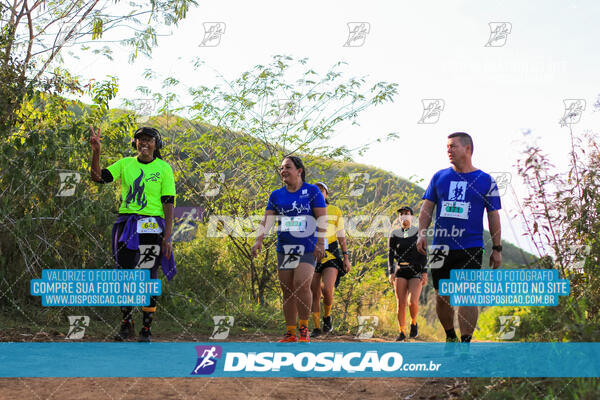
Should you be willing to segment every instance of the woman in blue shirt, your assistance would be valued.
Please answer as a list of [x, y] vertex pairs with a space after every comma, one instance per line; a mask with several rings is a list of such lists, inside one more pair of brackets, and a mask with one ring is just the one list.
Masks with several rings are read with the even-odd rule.
[[[261, 249], [265, 233], [269, 230], [277, 216], [278, 223], [277, 244], [278, 275], [283, 293], [283, 308], [287, 329], [285, 336], [280, 342], [309, 342], [308, 322], [312, 300], [311, 283], [316, 262], [324, 256], [324, 237], [326, 225], [326, 204], [319, 187], [305, 182], [305, 168], [300, 157], [288, 156], [283, 159], [280, 169], [280, 175], [284, 186], [271, 193], [256, 241], [251, 250], [254, 258]], [[296, 337], [296, 319], [298, 315], [299, 337]]]

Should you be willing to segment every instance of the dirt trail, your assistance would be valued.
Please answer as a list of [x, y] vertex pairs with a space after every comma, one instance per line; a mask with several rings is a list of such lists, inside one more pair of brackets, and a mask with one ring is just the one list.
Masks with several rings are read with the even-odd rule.
[[[104, 399], [114, 400], [213, 399], [279, 399], [292, 400], [341, 399], [345, 400], [362, 399], [460, 399], [461, 390], [466, 384], [465, 379], [443, 378], [207, 378], [192, 377], [188, 378], [0, 378], [0, 399], [81, 400]], [[330, 336], [316, 341], [354, 342], [358, 340], [351, 336]], [[254, 335], [229, 337], [227, 341], [258, 341]], [[170, 338], [162, 337], [156, 341], [195, 341], [190, 338], [179, 336]], [[261, 335], [260, 341], [275, 341], [278, 337]], [[104, 341], [100, 338], [86, 338], [86, 341]], [[386, 340], [374, 338], [368, 341], [382, 342]], [[43, 338], [30, 338], [26, 341], [39, 341]], [[11, 340], [23, 341], [20, 337]], [[42, 341], [60, 341], [47, 339]]]

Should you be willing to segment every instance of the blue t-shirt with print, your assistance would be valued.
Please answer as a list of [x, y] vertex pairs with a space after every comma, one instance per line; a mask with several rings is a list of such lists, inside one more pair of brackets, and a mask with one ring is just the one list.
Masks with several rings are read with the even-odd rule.
[[434, 175], [423, 197], [435, 203], [436, 207], [433, 245], [448, 245], [450, 250], [478, 247], [484, 248], [483, 237], [483, 213], [485, 208], [488, 212], [501, 209], [501, 203], [498, 188], [494, 179], [488, 174], [480, 170], [467, 173], [458, 173], [452, 167], [439, 171]]
[[313, 208], [321, 207], [326, 208], [326, 204], [323, 195], [317, 186], [304, 182], [300, 189], [294, 192], [289, 192], [285, 186], [279, 189], [273, 191], [270, 195], [266, 210], [274, 210], [276, 214], [280, 216], [278, 219], [278, 229], [277, 252], [282, 253], [288, 253], [292, 252], [297, 253], [299, 249], [301, 254], [313, 252], [317, 241], [316, 219], [314, 217]]

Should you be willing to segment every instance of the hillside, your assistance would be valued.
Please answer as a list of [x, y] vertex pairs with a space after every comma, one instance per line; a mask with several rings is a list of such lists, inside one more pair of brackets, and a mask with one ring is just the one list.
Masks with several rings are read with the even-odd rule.
[[[322, 181], [327, 182], [331, 190], [331, 202], [343, 207], [351, 215], [360, 215], [366, 211], [373, 212], [372, 207], [366, 206], [375, 203], [385, 195], [393, 194], [392, 199], [397, 200], [385, 205], [384, 209], [379, 209], [380, 213], [390, 216], [390, 221], [396, 218], [395, 210], [401, 205], [408, 204], [417, 212], [424, 192], [423, 188], [404, 178], [375, 167], [345, 160], [332, 160], [300, 155], [305, 161], [307, 168], [307, 178], [309, 182]], [[187, 143], [191, 131], [199, 136], [210, 135], [218, 132], [219, 137], [233, 149], [240, 146], [268, 147], [258, 139], [242, 133], [229, 131], [206, 124], [198, 123], [179, 117], [159, 117], [152, 118], [148, 123], [158, 125], [167, 141], [175, 148], [167, 151], [178, 153], [178, 157], [187, 157], [186, 147], [180, 143]], [[533, 255], [508, 242], [503, 240], [503, 265], [507, 267], [530, 265], [535, 259]], [[220, 155], [209, 145], [204, 148], [203, 156], [194, 158], [196, 163], [200, 164], [218, 159]], [[199, 205], [210, 211], [213, 199], [203, 197], [200, 205], [190, 199], [184, 199], [177, 204], [181, 205]], [[484, 239], [486, 254], [490, 254], [492, 245], [489, 232], [484, 230]], [[239, 154], [231, 152], [224, 155], [231, 162], [244, 162], [239, 160]], [[233, 170], [223, 169], [226, 181], [233, 177]], [[274, 172], [268, 179], [275, 186], [280, 184]], [[357, 193], [363, 190], [360, 196], [349, 196], [353, 191]], [[276, 149], [278, 144], [268, 144]], [[286, 150], [278, 149], [285, 155]], [[262, 153], [266, 158], [266, 149]], [[243, 180], [242, 184], [248, 184]]]

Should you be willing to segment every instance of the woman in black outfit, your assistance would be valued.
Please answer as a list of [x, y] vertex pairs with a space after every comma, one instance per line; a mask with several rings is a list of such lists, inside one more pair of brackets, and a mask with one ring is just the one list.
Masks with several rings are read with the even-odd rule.
[[410, 293], [409, 307], [411, 318], [411, 323], [409, 337], [415, 339], [418, 335], [417, 317], [419, 299], [422, 287], [427, 283], [427, 275], [425, 267], [427, 261], [426, 256], [419, 253], [416, 248], [418, 227], [410, 225], [413, 214], [411, 207], [405, 206], [398, 210], [400, 226], [391, 232], [388, 243], [388, 268], [389, 282], [394, 286], [397, 302], [397, 313], [400, 331], [397, 341], [406, 341], [406, 307]]

